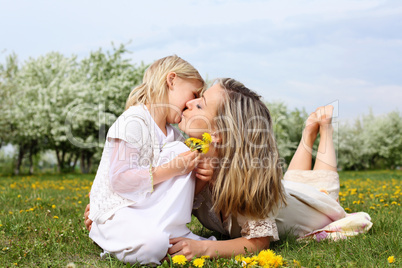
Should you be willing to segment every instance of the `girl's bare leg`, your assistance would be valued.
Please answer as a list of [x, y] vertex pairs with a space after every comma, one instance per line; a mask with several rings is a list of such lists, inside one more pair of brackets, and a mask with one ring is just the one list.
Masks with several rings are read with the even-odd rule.
[[332, 137], [333, 131], [332, 122], [333, 106], [331, 105], [318, 108], [315, 113], [316, 113], [319, 125], [320, 141], [318, 148], [316, 159], [314, 167], [314, 170], [328, 170], [337, 171], [337, 163], [334, 145], [333, 142], [333, 135]]
[[320, 125], [319, 125], [317, 116], [316, 112], [312, 112], [306, 121], [306, 125], [303, 131], [302, 138], [294, 155], [289, 165], [288, 170], [311, 170], [313, 145], [317, 137]]

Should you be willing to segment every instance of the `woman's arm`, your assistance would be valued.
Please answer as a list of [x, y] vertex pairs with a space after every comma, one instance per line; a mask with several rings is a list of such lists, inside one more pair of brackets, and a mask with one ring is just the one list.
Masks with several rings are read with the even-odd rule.
[[207, 255], [211, 258], [222, 257], [229, 258], [236, 255], [246, 253], [245, 248], [247, 249], [247, 252], [256, 252], [265, 249], [269, 249], [270, 237], [264, 237], [248, 239], [243, 237], [229, 240], [222, 241], [218, 241], [204, 240], [200, 241], [184, 238], [174, 238], [170, 240], [170, 243], [174, 245], [168, 250], [168, 253], [173, 256], [176, 255], [184, 255], [188, 259], [195, 257], [199, 257]]

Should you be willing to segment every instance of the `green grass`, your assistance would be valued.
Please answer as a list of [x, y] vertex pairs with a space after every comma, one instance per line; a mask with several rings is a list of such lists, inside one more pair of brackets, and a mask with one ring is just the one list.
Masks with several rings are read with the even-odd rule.
[[[83, 212], [88, 200], [88, 194], [94, 175], [69, 174], [65, 175], [52, 175], [18, 176], [0, 176], [0, 267], [63, 267], [72, 262], [78, 267], [130, 267], [113, 258], [100, 259], [99, 255], [101, 251], [89, 238], [83, 222]], [[341, 203], [348, 212], [365, 211], [369, 213], [374, 224], [371, 230], [366, 234], [349, 239], [335, 242], [326, 241], [305, 243], [297, 242], [294, 237], [284, 237], [270, 246], [276, 253], [289, 261], [298, 260], [303, 267], [400, 267], [402, 227], [401, 212], [401, 194], [402, 171], [371, 171], [369, 172], [341, 172]], [[189, 226], [195, 233], [208, 237], [212, 233], [200, 225], [194, 218]], [[234, 266], [231, 261], [221, 259], [206, 263], [205, 267]], [[389, 256], [395, 256], [395, 263], [389, 264], [387, 260]]]

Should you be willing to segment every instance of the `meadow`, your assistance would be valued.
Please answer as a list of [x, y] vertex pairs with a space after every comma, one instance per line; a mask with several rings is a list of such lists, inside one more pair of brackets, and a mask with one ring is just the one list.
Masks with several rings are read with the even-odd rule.
[[[0, 267], [77, 267], [130, 267], [111, 257], [100, 259], [101, 249], [90, 240], [83, 222], [83, 213], [88, 200], [88, 195], [94, 175], [68, 174], [44, 174], [31, 176], [0, 176]], [[297, 242], [293, 236], [282, 237], [280, 241], [271, 244], [271, 248], [284, 266], [295, 267], [400, 267], [402, 227], [401, 212], [401, 197], [402, 171], [383, 171], [351, 172], [340, 172], [341, 185], [340, 202], [347, 212], [364, 211], [369, 213], [374, 224], [370, 232], [348, 239], [335, 242], [327, 241]], [[187, 267], [242, 267], [246, 265], [250, 267], [254, 264], [252, 255], [240, 258], [208, 260], [201, 258], [182, 264]], [[213, 233], [201, 226], [194, 217], [189, 226], [196, 234], [207, 236]], [[162, 267], [181, 267], [180, 260], [176, 259], [171, 264], [165, 263]]]

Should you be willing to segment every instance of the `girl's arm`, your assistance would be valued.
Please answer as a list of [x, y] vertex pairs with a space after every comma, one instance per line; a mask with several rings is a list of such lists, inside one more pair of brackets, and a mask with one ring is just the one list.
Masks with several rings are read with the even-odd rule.
[[110, 159], [110, 166], [109, 175], [111, 188], [120, 195], [134, 201], [138, 201], [144, 197], [144, 194], [153, 191], [153, 186], [169, 179], [177, 175], [186, 174], [193, 170], [198, 160], [198, 152], [190, 152], [190, 151], [180, 154], [170, 162], [157, 167], [150, 171], [150, 169], [141, 167], [141, 161], [143, 161], [140, 156], [140, 149], [134, 147], [122, 140], [118, 139], [115, 139], [110, 143], [113, 148]]
[[175, 176], [180, 175], [186, 174], [192, 171], [195, 167], [200, 157], [198, 151], [189, 151], [182, 153], [169, 162], [153, 169], [153, 179], [154, 185], [158, 184], [171, 178]]
[[256, 252], [265, 249], [269, 249], [270, 237], [264, 237], [248, 239], [243, 237], [229, 240], [221, 241], [201, 240], [203, 241], [194, 240], [180, 237], [171, 239], [170, 243], [174, 245], [168, 250], [168, 253], [173, 256], [176, 255], [184, 255], [188, 260], [196, 256], [199, 257], [207, 255], [211, 258], [222, 257], [229, 258], [236, 255], [246, 253], [245, 248], [247, 249], [247, 252]]

